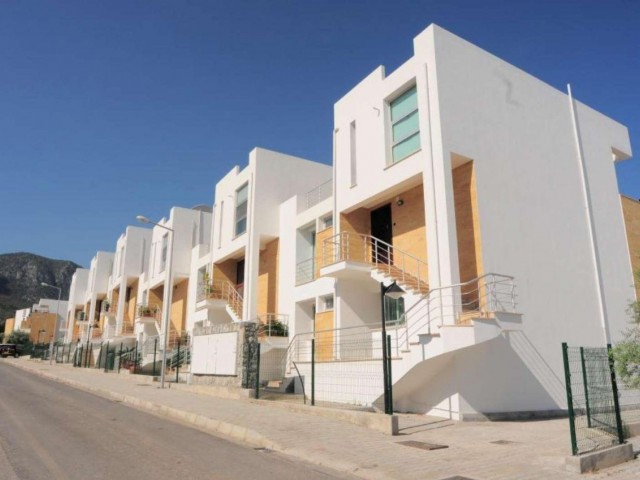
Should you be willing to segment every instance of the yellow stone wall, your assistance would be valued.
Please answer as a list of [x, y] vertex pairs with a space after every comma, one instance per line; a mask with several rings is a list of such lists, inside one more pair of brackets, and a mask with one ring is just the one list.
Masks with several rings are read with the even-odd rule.
[[328, 361], [333, 359], [333, 346], [334, 312], [332, 311], [322, 312], [316, 313], [315, 319], [316, 357], [317, 361]]
[[187, 308], [188, 280], [184, 280], [174, 286], [170, 316], [172, 324], [175, 330], [181, 332], [185, 329]]
[[323, 249], [324, 241], [334, 235], [334, 230], [332, 226], [321, 231], [316, 233], [316, 240], [314, 256], [314, 260], [315, 276], [314, 278], [318, 278], [320, 275], [319, 271], [324, 264], [323, 253]]
[[[39, 337], [40, 343], [49, 343], [54, 331], [55, 326], [56, 314], [54, 313], [44, 313], [34, 312], [29, 316], [28, 323], [30, 330], [30, 334], [29, 336], [32, 343], [36, 343]], [[43, 333], [37, 334], [41, 330], [45, 330]]]
[[4, 331], [4, 335], [5, 341], [7, 336], [13, 332], [15, 323], [15, 318], [7, 318], [5, 322]]
[[279, 249], [279, 239], [275, 239], [267, 244], [264, 250], [260, 251], [259, 260], [258, 285], [257, 296], [257, 305], [256, 310], [258, 315], [269, 313], [278, 313], [277, 297], [278, 291], [278, 271]]
[[464, 282], [479, 277], [482, 273], [481, 243], [475, 177], [473, 162], [470, 161], [454, 169], [452, 173], [454, 194], [458, 251], [460, 274], [460, 281]]
[[640, 202], [622, 195], [621, 199], [630, 256], [631, 256], [631, 263], [634, 274], [636, 293], [636, 298], [640, 299], [640, 280], [638, 277], [640, 270]]
[[[416, 275], [419, 267], [420, 279], [428, 282], [428, 270], [426, 265], [427, 247], [423, 186], [420, 185], [398, 195], [404, 204], [399, 205], [395, 199], [391, 202], [392, 218], [392, 246], [425, 262], [418, 267], [418, 263], [405, 258], [405, 268], [411, 275]], [[395, 265], [401, 266], [402, 256], [396, 255], [393, 260]]]

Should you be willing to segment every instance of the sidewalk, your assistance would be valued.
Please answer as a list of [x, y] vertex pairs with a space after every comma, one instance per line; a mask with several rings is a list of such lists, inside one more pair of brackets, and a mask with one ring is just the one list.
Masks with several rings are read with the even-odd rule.
[[[582, 476], [565, 471], [564, 458], [570, 453], [568, 423], [566, 419], [530, 422], [455, 422], [439, 418], [400, 414], [400, 434], [393, 437], [339, 420], [305, 413], [303, 409], [289, 410], [285, 404], [256, 400], [219, 398], [178, 389], [160, 389], [146, 377], [106, 374], [98, 370], [74, 368], [68, 365], [51, 365], [21, 358], [5, 360], [17, 367], [161, 416], [186, 423], [208, 432], [258, 447], [268, 448], [313, 463], [368, 479], [443, 479], [460, 476], [475, 480], [486, 479], [576, 479]], [[637, 478], [640, 474], [640, 461], [636, 460], [588, 476], [594, 479], [608, 478], [625, 479]], [[405, 442], [425, 442], [449, 447], [435, 450], [426, 450], [403, 444]], [[634, 445], [636, 451], [640, 446], [640, 442]]]

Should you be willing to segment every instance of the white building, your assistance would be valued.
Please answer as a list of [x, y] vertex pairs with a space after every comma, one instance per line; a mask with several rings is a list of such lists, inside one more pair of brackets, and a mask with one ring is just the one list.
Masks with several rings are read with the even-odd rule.
[[103, 339], [108, 340], [120, 335], [133, 335], [133, 330], [139, 284], [139, 278], [148, 266], [151, 247], [152, 231], [147, 228], [128, 226], [125, 231], [117, 240], [113, 265], [108, 286], [108, 302], [103, 302], [102, 323]]
[[76, 322], [84, 322], [86, 319], [85, 309], [86, 301], [86, 292], [88, 285], [89, 273], [89, 269], [79, 268], [73, 274], [69, 292], [69, 297], [66, 318], [66, 323], [65, 342], [69, 343], [80, 338], [80, 324]]
[[100, 322], [103, 302], [107, 299], [109, 280], [113, 267], [114, 253], [110, 252], [98, 251], [91, 261], [88, 275], [84, 301], [85, 301], [84, 316], [85, 320], [82, 324], [81, 336], [85, 338], [90, 335], [92, 339], [101, 337], [101, 326]]
[[[192, 252], [196, 252], [201, 256], [210, 240], [211, 214], [207, 207], [197, 207], [192, 209], [173, 207], [168, 219], [162, 219], [152, 228], [150, 254], [148, 268], [140, 277], [137, 295], [139, 301], [135, 319], [135, 333], [139, 340], [143, 341], [147, 338], [164, 334], [162, 320], [165, 308], [169, 308], [170, 322], [168, 335], [174, 339], [179, 338], [187, 332], [188, 321], [187, 316], [189, 312], [188, 305], [191, 280]], [[168, 306], [169, 292], [165, 285], [173, 285], [171, 305]], [[173, 249], [170, 248], [170, 232], [167, 228], [173, 230]], [[172, 279], [168, 278], [171, 272]]]
[[284, 250], [280, 244], [281, 225], [295, 229], [295, 212], [293, 218], [282, 218], [280, 207], [283, 202], [295, 195], [303, 195], [330, 181], [332, 170], [330, 166], [256, 147], [249, 155], [249, 164], [243, 169], [236, 167], [217, 183], [215, 191], [214, 218], [211, 252], [212, 269], [208, 274], [211, 278], [210, 292], [219, 297], [218, 301], [208, 302], [201, 301], [198, 305], [200, 310], [207, 309], [207, 321], [211, 323], [224, 323], [232, 321], [258, 321], [264, 323], [271, 319], [279, 319], [285, 322], [294, 311], [281, 311], [286, 302], [279, 302], [283, 295], [278, 293], [279, 288], [295, 286], [295, 265], [288, 269], [285, 278], [280, 276], [280, 266], [285, 258], [291, 259], [292, 250]]
[[566, 408], [560, 342], [576, 345], [604, 345], [618, 339], [627, 322], [626, 305], [634, 295], [614, 163], [632, 156], [626, 128], [550, 86], [433, 24], [414, 39], [414, 56], [389, 75], [380, 66], [335, 104], [335, 236], [324, 241], [325, 253], [320, 274], [336, 278], [335, 329], [362, 325], [376, 338], [376, 327], [381, 325], [380, 282], [397, 282], [404, 290], [404, 325], [390, 332], [394, 338], [394, 403], [396, 410], [428, 413], [458, 418], [556, 412]]

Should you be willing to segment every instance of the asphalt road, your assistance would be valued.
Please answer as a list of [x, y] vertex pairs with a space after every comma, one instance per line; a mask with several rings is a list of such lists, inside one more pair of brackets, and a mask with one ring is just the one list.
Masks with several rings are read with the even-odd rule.
[[85, 479], [175, 479], [279, 479], [325, 480], [350, 477], [297, 461], [276, 453], [249, 448], [90, 394], [28, 373], [6, 364], [0, 358], [0, 480], [11, 479], [32, 480]]

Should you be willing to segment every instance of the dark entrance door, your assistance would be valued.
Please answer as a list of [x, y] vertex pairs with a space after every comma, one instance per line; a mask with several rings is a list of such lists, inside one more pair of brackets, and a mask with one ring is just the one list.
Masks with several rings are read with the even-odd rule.
[[392, 254], [391, 250], [386, 244], [392, 244], [392, 225], [391, 204], [387, 204], [383, 206], [371, 211], [370, 215], [371, 225], [371, 235], [385, 244], [373, 240], [372, 251], [372, 261], [375, 263], [381, 263], [388, 264], [392, 263]]
[[238, 261], [236, 265], [236, 289], [240, 295], [243, 295], [244, 280], [245, 260], [243, 259]]

